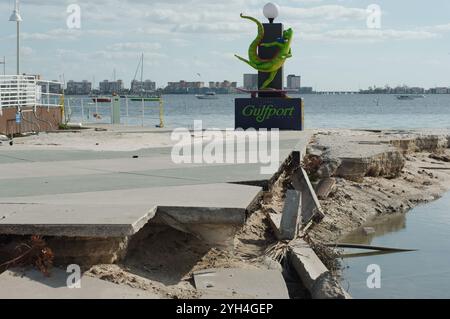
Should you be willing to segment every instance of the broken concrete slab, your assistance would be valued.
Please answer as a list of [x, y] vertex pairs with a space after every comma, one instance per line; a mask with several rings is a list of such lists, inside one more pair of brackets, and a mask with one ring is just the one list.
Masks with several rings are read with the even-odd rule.
[[41, 273], [35, 270], [31, 270], [23, 271], [18, 269], [10, 270], [0, 274], [0, 299], [159, 299], [159, 296], [148, 291], [134, 289], [128, 286], [122, 286], [95, 278], [86, 276], [81, 276], [81, 288], [75, 288], [71, 289], [67, 287], [67, 281], [69, 274], [60, 269], [54, 268], [50, 277], [46, 277]]
[[274, 232], [275, 237], [280, 240], [281, 240], [281, 232], [280, 234], [281, 221], [282, 215], [280, 214], [275, 213], [271, 212], [272, 213], [267, 213], [267, 216], [269, 220], [269, 222]]
[[295, 241], [291, 242], [289, 256], [290, 262], [298, 274], [305, 286], [311, 294], [313, 299], [321, 299], [325, 298], [336, 299], [348, 299], [349, 296], [332, 275], [313, 250], [303, 239], [296, 239]]
[[194, 279], [196, 288], [207, 295], [212, 291], [212, 295], [220, 295], [225, 296], [230, 295], [235, 295], [253, 299], [289, 299], [289, 296], [286, 284], [280, 271], [276, 270], [240, 269], [209, 269], [200, 271], [194, 273]]
[[285, 198], [284, 206], [282, 212], [279, 231], [280, 235], [279, 240], [294, 240], [297, 236], [299, 223], [299, 219], [301, 215], [302, 206], [301, 205], [301, 193], [297, 191], [293, 190], [287, 190]]
[[271, 225], [274, 232], [275, 236], [278, 240], [292, 240], [296, 238], [298, 234], [299, 226], [300, 228], [299, 221], [301, 217], [301, 193], [294, 190], [288, 190], [286, 193], [284, 206], [282, 211], [283, 212], [279, 214], [272, 210], [272, 211], [267, 213], [268, 220]]
[[327, 199], [336, 183], [336, 179], [334, 178], [325, 178], [321, 180], [317, 186], [316, 194], [317, 194], [318, 199], [323, 200]]
[[365, 176], [394, 178], [398, 176], [404, 167], [405, 163], [404, 154], [423, 151], [432, 152], [442, 151], [448, 144], [448, 130], [438, 131], [428, 130], [413, 131], [386, 131], [372, 132], [357, 130], [332, 130], [316, 134], [313, 144], [309, 146], [309, 152], [321, 158], [322, 164], [316, 174], [320, 177], [340, 177], [360, 183]]
[[243, 224], [248, 206], [252, 204], [261, 191], [260, 187], [233, 184], [210, 184], [206, 185], [196, 185], [113, 191], [47, 195], [43, 196], [11, 198], [0, 198], [1, 211], [0, 218], [0, 234], [8, 234], [25, 235], [34, 234], [50, 236], [89, 237], [114, 237], [131, 236], [141, 229], [157, 212], [159, 205], [163, 211], [170, 214], [180, 222], [194, 224], [198, 223], [213, 224]]
[[291, 243], [291, 248], [290, 259], [292, 264], [297, 271], [306, 287], [309, 289], [313, 288], [315, 282], [322, 274], [327, 272], [328, 270], [318, 257], [310, 246], [302, 239], [297, 239], [295, 242]]
[[301, 192], [301, 201], [302, 213], [301, 220], [302, 224], [306, 224], [314, 218], [322, 219], [325, 216], [323, 212], [315, 191], [306, 172], [303, 168], [300, 168], [293, 173], [291, 182], [295, 190]]

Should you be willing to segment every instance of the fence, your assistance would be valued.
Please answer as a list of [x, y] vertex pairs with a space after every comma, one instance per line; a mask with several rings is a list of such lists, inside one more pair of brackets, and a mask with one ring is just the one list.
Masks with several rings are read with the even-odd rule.
[[91, 97], [65, 96], [65, 106], [66, 122], [77, 122], [83, 124], [91, 124], [95, 123], [102, 124], [121, 124], [133, 126], [151, 126], [164, 127], [164, 103], [161, 97], [150, 98], [130, 97], [106, 97], [102, 98], [96, 97]]
[[11, 76], [0, 76], [0, 134], [12, 135], [28, 132], [34, 132], [56, 130], [62, 123], [79, 122], [83, 124], [96, 123], [105, 123], [164, 127], [164, 107], [162, 97], [117, 97], [66, 97], [62, 94], [63, 90], [63, 83], [40, 80], [37, 76], [23, 75], [13, 75]]
[[5, 75], [0, 77], [0, 134], [12, 135], [21, 133], [45, 131], [57, 129], [62, 120], [63, 101], [62, 84], [58, 82], [40, 80], [38, 76], [22, 75]]

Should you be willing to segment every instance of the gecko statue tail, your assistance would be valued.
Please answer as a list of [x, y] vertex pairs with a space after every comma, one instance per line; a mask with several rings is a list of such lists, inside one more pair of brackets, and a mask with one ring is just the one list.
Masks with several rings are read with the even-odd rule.
[[249, 47], [248, 53], [249, 57], [249, 61], [253, 62], [260, 61], [262, 61], [261, 60], [258, 55], [258, 48], [262, 42], [263, 39], [265, 34], [264, 32], [264, 28], [261, 22], [254, 18], [249, 16], [245, 16], [245, 15], [241, 13], [240, 16], [241, 18], [246, 19], [252, 21], [257, 24], [258, 29], [258, 33], [256, 38], [253, 41]]

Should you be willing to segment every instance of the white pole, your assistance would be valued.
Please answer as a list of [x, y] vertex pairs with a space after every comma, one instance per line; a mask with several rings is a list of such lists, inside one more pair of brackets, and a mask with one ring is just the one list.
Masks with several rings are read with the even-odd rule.
[[111, 99], [110, 108], [111, 124], [114, 124], [113, 115], [113, 99]]
[[145, 111], [144, 106], [144, 98], [142, 98], [142, 127], [144, 127], [144, 115]]
[[72, 114], [71, 104], [70, 103], [71, 99], [69, 97], [67, 101], [68, 102], [68, 106], [69, 114], [67, 114], [67, 119], [69, 120]]
[[16, 71], [18, 76], [20, 73], [20, 23], [22, 20], [22, 18], [20, 14], [19, 5], [19, 0], [15, 0], [15, 7], [13, 12], [9, 20], [9, 21], [16, 22], [17, 32], [17, 62], [17, 69]]
[[17, 75], [21, 74], [20, 73], [20, 23], [21, 22], [17, 21]]
[[50, 105], [49, 107], [50, 103], [50, 84], [51, 83], [47, 82], [47, 87], [46, 85], [47, 93], [47, 103], [49, 109]]
[[84, 101], [82, 97], [81, 99], [81, 123], [85, 122], [84, 121]]
[[126, 106], [126, 125], [130, 124], [129, 123], [129, 104], [128, 97], [125, 98]]

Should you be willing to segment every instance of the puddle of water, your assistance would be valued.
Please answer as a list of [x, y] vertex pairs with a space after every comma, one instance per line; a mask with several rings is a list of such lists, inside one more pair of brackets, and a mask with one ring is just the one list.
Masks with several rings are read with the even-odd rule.
[[[441, 199], [432, 203], [420, 206], [414, 209], [406, 215], [398, 216], [366, 225], [375, 229], [375, 233], [368, 235], [361, 229], [341, 240], [342, 242], [411, 249], [417, 249], [419, 251], [343, 259], [343, 266], [348, 268], [344, 269], [342, 285], [347, 288], [354, 299], [363, 298], [450, 298], [450, 192]], [[381, 271], [381, 289], [370, 289], [367, 285], [367, 279], [372, 273], [367, 273], [367, 267], [372, 264], [380, 265]]]

